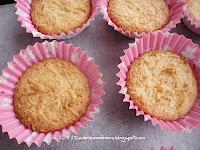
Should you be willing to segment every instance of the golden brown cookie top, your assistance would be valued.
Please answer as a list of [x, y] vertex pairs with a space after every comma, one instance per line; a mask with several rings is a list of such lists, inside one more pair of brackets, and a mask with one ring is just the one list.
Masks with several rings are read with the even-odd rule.
[[159, 119], [166, 120], [175, 120], [183, 117], [189, 112], [196, 100], [198, 92], [197, 82], [192, 70], [190, 66], [185, 59], [171, 52], [156, 51], [152, 51], [144, 54], [134, 61], [131, 65], [128, 72], [127, 77], [127, 84], [128, 92], [134, 102], [140, 109], [154, 117]]
[[82, 27], [83, 24], [86, 23], [90, 16], [92, 9], [92, 5], [90, 0], [32, 0], [31, 9], [31, 14], [32, 22], [36, 28], [37, 29], [44, 34], [49, 35], [54, 35], [54, 34], [58, 35], [63, 32], [67, 34], [67, 33], [71, 31], [75, 31], [77, 28]]
[[198, 20], [200, 20], [200, 0], [186, 0], [187, 7], [191, 15]]
[[108, 12], [109, 16], [114, 23], [125, 31], [127, 30], [132, 33], [137, 32], [139, 33], [153, 31], [160, 29], [167, 23], [169, 15], [169, 9], [166, 0], [111, 0], [109, 1]]
[[69, 126], [79, 120], [85, 113], [90, 102], [90, 88], [88, 79], [85, 75], [81, 70], [71, 63], [67, 61], [59, 59], [47, 59], [32, 66], [23, 74], [16, 86], [14, 97], [14, 105], [15, 111], [17, 116], [25, 126], [35, 131], [40, 132], [48, 132], [58, 130]]

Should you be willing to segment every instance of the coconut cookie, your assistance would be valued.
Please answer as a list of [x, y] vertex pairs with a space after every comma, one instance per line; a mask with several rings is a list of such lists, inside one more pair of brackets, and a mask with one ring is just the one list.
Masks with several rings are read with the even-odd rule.
[[92, 5], [90, 0], [32, 0], [31, 9], [31, 16], [32, 22], [36, 29], [44, 34], [49, 35], [58, 35], [62, 33], [68, 34], [71, 31], [75, 31], [77, 28], [82, 27], [83, 24], [87, 22], [90, 16], [92, 9]]
[[200, 20], [200, 0], [186, 0], [186, 5], [190, 13], [195, 19]]
[[128, 31], [131, 33], [137, 32], [138, 33], [153, 31], [161, 29], [168, 21], [169, 15], [169, 8], [166, 2], [166, 0], [110, 0], [109, 3], [108, 10], [108, 14], [111, 19], [118, 27], [123, 29], [124, 31]]
[[198, 93], [197, 81], [191, 68], [186, 59], [179, 56], [171, 52], [155, 51], [144, 53], [144, 54], [134, 61], [131, 65], [127, 74], [127, 85], [128, 92], [131, 98], [138, 107], [146, 113], [158, 119], [167, 120], [171, 121], [177, 119], [182, 118], [190, 111], [196, 100]]
[[26, 127], [38, 132], [49, 132], [59, 130], [67, 127], [71, 125], [80, 119], [86, 112], [88, 106], [90, 102], [90, 88], [89, 81], [85, 74], [81, 70], [71, 63], [67, 61], [59, 59], [48, 59], [33, 65], [23, 74], [16, 86], [14, 97], [14, 107], [17, 117]]

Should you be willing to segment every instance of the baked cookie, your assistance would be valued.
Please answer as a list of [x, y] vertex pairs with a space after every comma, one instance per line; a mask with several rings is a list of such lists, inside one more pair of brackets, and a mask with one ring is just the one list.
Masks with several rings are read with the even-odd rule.
[[82, 27], [83, 24], [87, 22], [90, 16], [92, 9], [92, 5], [90, 0], [32, 0], [31, 9], [31, 16], [32, 22], [36, 29], [44, 34], [49, 35], [58, 35], [62, 33], [62, 32], [67, 34], [71, 31], [75, 31], [77, 28]]
[[171, 52], [157, 51], [152, 51], [144, 54], [134, 61], [131, 65], [127, 74], [127, 85], [128, 92], [131, 98], [138, 107], [145, 112], [150, 115], [158, 119], [167, 120], [171, 121], [177, 119], [182, 118], [190, 111], [196, 100], [198, 92], [197, 82], [192, 70], [186, 59], [179, 56]]
[[90, 88], [88, 79], [84, 73], [78, 68], [71, 63], [67, 61], [59, 59], [47, 59], [43, 61], [33, 65], [23, 74], [16, 86], [14, 97], [14, 107], [17, 117], [26, 127], [38, 132], [49, 132], [65, 128], [71, 125], [80, 119], [85, 113], [90, 102]]
[[168, 21], [169, 15], [169, 9], [166, 0], [111, 0], [109, 1], [108, 10], [108, 14], [111, 19], [116, 25], [117, 26], [121, 28], [125, 31], [129, 31], [131, 33], [137, 32], [138, 33], [153, 31], [161, 29]]
[[188, 9], [190, 13], [195, 19], [200, 20], [200, 0], [186, 0], [186, 4]]

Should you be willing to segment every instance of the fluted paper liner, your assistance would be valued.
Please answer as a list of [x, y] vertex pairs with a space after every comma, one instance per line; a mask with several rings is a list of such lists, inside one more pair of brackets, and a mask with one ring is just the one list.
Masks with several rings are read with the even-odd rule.
[[[158, 150], [175, 150], [173, 146], [168, 149], [164, 146], [160, 146], [162, 147]], [[153, 147], [149, 150], [155, 150], [157, 149]]]
[[[166, 32], [171, 30], [171, 29], [176, 27], [176, 24], [180, 23], [180, 21], [183, 16], [184, 1], [185, 0], [166, 0], [167, 3], [169, 7], [169, 16], [170, 14], [167, 24], [160, 29], [162, 32]], [[102, 15], [103, 13], [103, 17], [108, 23], [108, 25], [112, 26], [114, 29], [115, 30], [130, 38], [141, 37], [142, 34], [145, 34], [143, 33], [138, 33], [136, 32], [132, 33], [127, 30], [124, 30], [116, 25], [111, 19], [108, 14], [107, 9], [109, 2], [109, 0], [100, 0], [100, 6]]]
[[[101, 75], [98, 67], [94, 62], [93, 58], [89, 57], [86, 52], [81, 50], [79, 47], [75, 47], [71, 44], [66, 44], [63, 42], [57, 42], [55, 41], [49, 42], [46, 41], [42, 43], [37, 43], [32, 46], [28, 46], [25, 50], [21, 50], [19, 54], [14, 56], [12, 61], [8, 63], [8, 67], [3, 69], [3, 74], [0, 81], [0, 124], [2, 127], [2, 132], [7, 132], [10, 139], [15, 138], [19, 144], [25, 142], [29, 146], [33, 143], [39, 146], [44, 142], [50, 144], [53, 139], [59, 142], [61, 136], [70, 136], [71, 133], [79, 133], [80, 128], [86, 128], [89, 121], [94, 120], [93, 112], [98, 112], [97, 106], [102, 103], [101, 97], [104, 93], [103, 86], [104, 84], [101, 79]], [[19, 80], [20, 76], [32, 65], [47, 58], [58, 58], [70, 61], [84, 72], [87, 76], [89, 80], [91, 89], [91, 98], [90, 103], [84, 116], [80, 118], [77, 122], [67, 128], [58, 131], [46, 133], [41, 133], [35, 132], [27, 128], [17, 119], [14, 111], [13, 100], [13, 96], [16, 84]]]
[[198, 20], [193, 16], [192, 16], [187, 7], [187, 5], [185, 5], [184, 10], [184, 18], [182, 18], [182, 20], [186, 27], [192, 31], [193, 32], [200, 35], [200, 20]]
[[31, 16], [31, 4], [32, 0], [14, 0], [17, 2], [16, 6], [17, 10], [15, 14], [18, 15], [18, 21], [21, 22], [21, 26], [25, 28], [27, 33], [32, 33], [33, 37], [39, 37], [42, 39], [69, 39], [74, 37], [80, 33], [87, 27], [90, 25], [91, 21], [93, 21], [94, 20], [96, 15], [98, 12], [99, 7], [98, 0], [91, 0], [92, 4], [92, 9], [90, 17], [87, 22], [82, 25], [82, 26], [78, 28], [74, 31], [72, 31], [66, 34], [67, 33], [62, 33], [59, 35], [46, 35], [36, 29], [34, 25], [33, 26], [30, 14]]
[[136, 116], [143, 115], [145, 121], [151, 120], [153, 126], [159, 125], [161, 129], [166, 129], [171, 132], [176, 131], [182, 132], [186, 130], [189, 131], [194, 128], [198, 128], [200, 124], [200, 93], [198, 96], [196, 102], [191, 110], [183, 119], [179, 119], [174, 121], [168, 121], [160, 120], [145, 113], [141, 110], [139, 108], [131, 99], [127, 92], [126, 83], [126, 74], [131, 63], [137, 58], [145, 52], [153, 50], [171, 50], [178, 55], [182, 55], [188, 59], [190, 63], [195, 75], [197, 79], [198, 87], [198, 94], [200, 90], [200, 50], [197, 44], [193, 44], [192, 40], [188, 39], [182, 35], [166, 33], [158, 32], [152, 32], [142, 35], [141, 39], [137, 39], [135, 43], [129, 45], [128, 49], [124, 50], [125, 55], [120, 57], [122, 62], [117, 67], [121, 70], [117, 74], [119, 80], [117, 83], [121, 88], [119, 92], [124, 95], [123, 102], [129, 102], [129, 109], [136, 109]]

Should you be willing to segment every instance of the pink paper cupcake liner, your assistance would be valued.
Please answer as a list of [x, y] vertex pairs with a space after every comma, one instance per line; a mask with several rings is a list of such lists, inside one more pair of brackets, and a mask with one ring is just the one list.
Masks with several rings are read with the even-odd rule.
[[92, 11], [90, 17], [86, 23], [82, 25], [83, 26], [78, 28], [73, 32], [69, 32], [68, 34], [62, 33], [59, 35], [55, 35], [49, 36], [51, 35], [46, 35], [37, 30], [33, 24], [32, 25], [31, 15], [30, 17], [31, 8], [31, 4], [32, 0], [14, 0], [17, 2], [16, 6], [17, 10], [15, 14], [18, 15], [18, 21], [21, 22], [21, 26], [25, 28], [27, 33], [32, 33], [33, 37], [39, 37], [42, 39], [69, 39], [74, 37], [80, 33], [87, 27], [90, 25], [91, 21], [95, 20], [95, 17], [98, 12], [99, 7], [98, 0], [91, 0], [92, 4]]
[[[176, 24], [180, 23], [180, 21], [183, 16], [183, 9], [185, 2], [184, 4], [184, 0], [166, 0], [167, 3], [170, 9], [170, 14], [168, 22], [164, 27], [160, 29], [161, 31], [166, 32], [171, 30], [171, 29], [176, 27]], [[108, 23], [108, 25], [112, 26], [114, 29], [115, 30], [130, 38], [141, 37], [143, 33], [136, 33], [138, 32], [131, 33], [128, 31], [126, 31], [119, 27], [114, 23], [112, 21], [108, 14], [107, 9], [109, 2], [109, 0], [100, 0], [100, 6], [101, 10], [100, 10], [103, 15], [103, 17]]]
[[[175, 150], [173, 146], [168, 149], [164, 146], [160, 146], [162, 147], [158, 150]], [[149, 150], [155, 150], [157, 149], [153, 147]]]
[[192, 16], [187, 8], [187, 5], [185, 5], [184, 10], [184, 18], [182, 18], [182, 20], [186, 27], [192, 31], [193, 32], [200, 35], [200, 20], [194, 19], [196, 18]]
[[[7, 132], [10, 139], [15, 138], [19, 144], [25, 142], [29, 146], [33, 143], [39, 146], [44, 142], [45, 142], [49, 145], [53, 139], [59, 142], [62, 136], [67, 137], [72, 133], [78, 134], [81, 128], [86, 128], [89, 121], [94, 120], [93, 112], [98, 112], [97, 106], [102, 103], [101, 97], [104, 93], [103, 88], [104, 84], [101, 79], [101, 75], [98, 67], [94, 62], [93, 58], [89, 57], [86, 52], [81, 50], [79, 47], [75, 47], [71, 44], [66, 44], [63, 42], [57, 42], [55, 41], [49, 42], [46, 41], [42, 43], [37, 43], [33, 46], [29, 46], [25, 49], [21, 50], [19, 54], [14, 56], [12, 61], [8, 63], [8, 67], [3, 70], [3, 74], [0, 81], [0, 124], [2, 127], [2, 132]], [[39, 133], [31, 130], [27, 128], [17, 119], [14, 111], [13, 100], [13, 96], [16, 84], [19, 80], [20, 76], [32, 65], [47, 58], [58, 58], [66, 60], [71, 62], [78, 67], [88, 76], [90, 84], [91, 90], [91, 100], [86, 112], [84, 116], [78, 121], [69, 127], [58, 131], [46, 133]]]
[[[143, 115], [145, 121], [151, 120], [153, 126], [158, 125], [160, 126], [161, 130], [166, 129], [171, 132], [176, 131], [181, 132], [185, 131], [190, 131], [194, 128], [199, 128], [200, 122], [200, 49], [197, 44], [193, 44], [192, 40], [188, 39], [182, 35], [166, 33], [163, 33], [159, 31], [157, 32], [152, 32], [145, 34], [139, 39], [137, 39], [135, 43], [129, 45], [128, 49], [124, 50], [125, 55], [120, 57], [122, 62], [117, 67], [121, 70], [117, 74], [119, 80], [117, 83], [121, 88], [119, 92], [124, 95], [123, 102], [129, 102], [129, 109], [136, 109], [136, 116]], [[154, 50], [171, 50], [178, 55], [182, 55], [187, 58], [192, 65], [191, 66], [197, 79], [198, 85], [198, 97], [195, 104], [191, 110], [183, 119], [179, 119], [174, 121], [168, 121], [160, 120], [151, 116], [143, 111], [136, 105], [134, 103], [127, 92], [126, 83], [126, 74], [131, 63], [137, 58], [145, 52]]]

